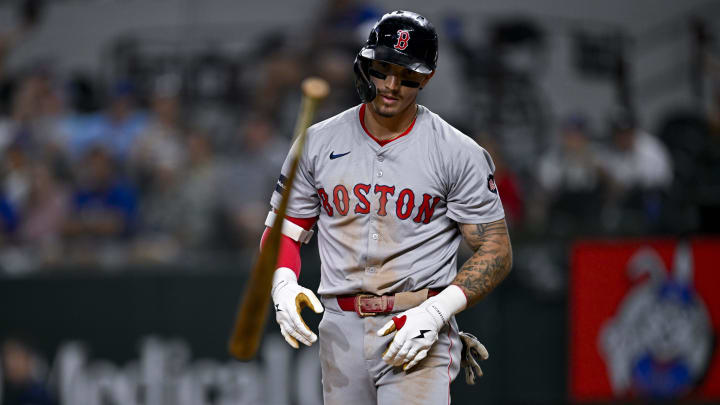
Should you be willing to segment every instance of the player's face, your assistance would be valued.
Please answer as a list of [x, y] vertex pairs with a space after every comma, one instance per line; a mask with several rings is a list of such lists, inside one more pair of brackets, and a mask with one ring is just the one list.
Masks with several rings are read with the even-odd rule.
[[377, 89], [377, 96], [371, 103], [376, 113], [384, 117], [393, 117], [404, 111], [409, 107], [413, 105], [420, 89], [426, 85], [432, 75], [424, 75], [410, 70], [401, 66], [379, 61], [372, 61], [369, 71], [370, 76]]

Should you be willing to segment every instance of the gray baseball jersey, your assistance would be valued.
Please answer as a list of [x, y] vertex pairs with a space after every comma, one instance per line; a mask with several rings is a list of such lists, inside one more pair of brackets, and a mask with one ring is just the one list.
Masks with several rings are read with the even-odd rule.
[[[457, 270], [456, 254], [461, 238], [458, 223], [475, 224], [491, 222], [505, 217], [493, 176], [494, 165], [489, 154], [472, 140], [423, 106], [419, 106], [415, 122], [409, 133], [382, 146], [367, 132], [360, 120], [365, 108], [359, 105], [309, 128], [297, 175], [291, 191], [287, 215], [298, 218], [319, 217], [317, 223], [321, 270], [320, 294], [336, 295], [366, 292], [380, 295], [389, 293], [447, 286], [454, 280]], [[284, 164], [271, 204], [274, 208], [278, 208], [293, 153], [294, 145]]]

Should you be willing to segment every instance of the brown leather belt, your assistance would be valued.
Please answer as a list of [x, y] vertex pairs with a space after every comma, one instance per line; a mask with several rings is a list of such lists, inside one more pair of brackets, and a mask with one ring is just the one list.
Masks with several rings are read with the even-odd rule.
[[415, 292], [405, 292], [389, 295], [384, 295], [380, 296], [369, 294], [345, 295], [336, 297], [339, 306], [342, 310], [355, 312], [361, 317], [383, 314], [402, 311], [418, 305], [428, 298], [437, 295], [442, 289], [426, 289]]

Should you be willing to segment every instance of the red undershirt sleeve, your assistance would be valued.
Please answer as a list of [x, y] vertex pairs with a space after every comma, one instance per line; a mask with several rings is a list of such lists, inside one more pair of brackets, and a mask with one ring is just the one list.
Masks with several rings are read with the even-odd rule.
[[[280, 240], [278, 256], [276, 268], [285, 267], [289, 268], [294, 271], [297, 277], [299, 277], [301, 266], [300, 249], [301, 243], [295, 241], [283, 234]], [[319, 217], [305, 218], [297, 218], [286, 216], [287, 220], [308, 230], [312, 228]], [[261, 247], [264, 246], [266, 240], [270, 232], [270, 227], [266, 227], [261, 240]]]

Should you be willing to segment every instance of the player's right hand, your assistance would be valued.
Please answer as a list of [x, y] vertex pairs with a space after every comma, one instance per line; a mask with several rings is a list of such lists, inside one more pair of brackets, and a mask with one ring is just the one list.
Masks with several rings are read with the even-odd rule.
[[395, 336], [383, 354], [383, 360], [393, 366], [403, 366], [403, 370], [407, 371], [426, 357], [431, 347], [438, 339], [438, 333], [448, 316], [440, 314], [440, 309], [433, 305], [435, 301], [434, 297], [415, 307], [410, 309], [394, 317], [378, 330], [377, 336], [385, 336], [396, 331]]
[[452, 316], [466, 307], [467, 301], [465, 294], [458, 285], [450, 285], [437, 295], [429, 298], [419, 305], [395, 316], [377, 331], [377, 336], [385, 336], [397, 330], [397, 332], [383, 355], [383, 360], [393, 366], [403, 366], [403, 370], [406, 371], [413, 367], [426, 357], [431, 347], [438, 339], [438, 334], [441, 328], [449, 321]]
[[317, 339], [317, 335], [310, 330], [302, 318], [300, 313], [303, 307], [307, 306], [317, 313], [322, 313], [324, 309], [321, 303], [312, 291], [297, 284], [296, 274], [290, 269], [285, 267], [281, 267], [276, 270], [273, 277], [272, 289], [271, 293], [276, 313], [276, 320], [280, 327], [281, 333], [289, 345], [296, 349], [299, 348], [298, 340], [308, 346], [312, 345]]

